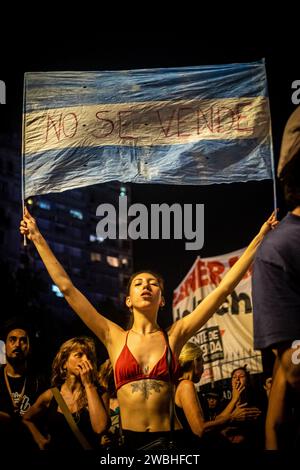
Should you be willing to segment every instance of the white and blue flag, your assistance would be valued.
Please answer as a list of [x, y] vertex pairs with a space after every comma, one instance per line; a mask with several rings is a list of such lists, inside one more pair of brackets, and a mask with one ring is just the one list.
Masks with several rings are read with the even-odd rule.
[[123, 182], [201, 185], [220, 183], [242, 182], [272, 178], [272, 152], [269, 104], [264, 60], [252, 63], [202, 66], [177, 68], [118, 71], [80, 72], [31, 72], [25, 74], [24, 115], [24, 177], [26, 198], [33, 195], [60, 191], [116, 180]]

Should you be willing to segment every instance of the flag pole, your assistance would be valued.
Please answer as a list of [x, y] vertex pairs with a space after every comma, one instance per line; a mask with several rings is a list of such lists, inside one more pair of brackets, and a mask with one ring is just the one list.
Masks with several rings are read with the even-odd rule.
[[[25, 110], [26, 94], [25, 73], [24, 75], [23, 87], [23, 91], [22, 122], [22, 138], [21, 159], [21, 187], [22, 209], [22, 218], [23, 218], [25, 211], [25, 117], [26, 115]], [[27, 241], [26, 236], [24, 233], [23, 240], [23, 245], [27, 247]]]
[[[268, 87], [268, 83], [266, 84], [267, 88], [268, 102], [268, 107], [270, 119], [269, 130], [270, 140], [271, 160], [271, 167], [273, 186], [273, 194], [274, 210], [275, 216], [277, 219], [277, 212], [278, 208], [277, 203], [277, 192], [276, 177], [274, 161], [274, 148], [273, 143], [272, 124], [272, 120], [271, 113], [269, 96]], [[263, 59], [264, 65], [266, 70], [265, 60], [264, 57]], [[266, 75], [267, 77], [267, 72]]]
[[277, 191], [276, 178], [274, 160], [273, 140], [272, 128], [271, 115], [271, 113], [269, 113], [270, 115], [270, 128], [271, 148], [271, 168], [272, 172], [273, 188], [273, 192], [274, 208], [275, 216], [277, 220], [277, 213], [278, 209], [277, 202]]
[[269, 106], [270, 124], [270, 137], [271, 157], [271, 169], [272, 173], [273, 189], [274, 210], [276, 218], [277, 218], [277, 213], [278, 209], [277, 202], [277, 189], [276, 178], [274, 160], [274, 151], [273, 142], [272, 125], [270, 108], [270, 104]]

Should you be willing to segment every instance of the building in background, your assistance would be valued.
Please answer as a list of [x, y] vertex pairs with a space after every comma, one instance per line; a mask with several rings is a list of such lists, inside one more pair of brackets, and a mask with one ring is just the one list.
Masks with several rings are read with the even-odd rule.
[[[132, 267], [132, 256], [131, 241], [98, 237], [96, 231], [96, 226], [100, 219], [96, 214], [96, 209], [100, 203], [110, 203], [117, 209], [119, 202], [119, 196], [123, 194], [130, 198], [128, 194], [128, 189], [118, 183], [109, 183], [49, 195], [37, 196], [28, 200], [28, 205], [31, 212], [37, 220], [39, 227], [56, 255], [70, 276], [76, 286], [96, 305], [109, 298], [116, 306], [122, 307], [124, 298], [124, 288], [130, 275]], [[31, 249], [35, 269], [42, 273], [46, 272], [44, 266], [35, 249]], [[51, 283], [49, 287], [52, 297], [60, 298], [62, 296], [56, 286]]]

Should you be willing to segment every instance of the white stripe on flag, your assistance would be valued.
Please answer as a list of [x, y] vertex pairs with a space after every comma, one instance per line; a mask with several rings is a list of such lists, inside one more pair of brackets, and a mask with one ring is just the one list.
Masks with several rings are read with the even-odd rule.
[[43, 111], [27, 113], [25, 117], [26, 134], [25, 151], [25, 156], [53, 149], [59, 149], [79, 147], [110, 146], [147, 146], [185, 144], [204, 140], [217, 140], [263, 138], [269, 134], [268, 98], [259, 96], [252, 98], [231, 98], [207, 100], [153, 101], [110, 104], [86, 105], [71, 107], [47, 109]]

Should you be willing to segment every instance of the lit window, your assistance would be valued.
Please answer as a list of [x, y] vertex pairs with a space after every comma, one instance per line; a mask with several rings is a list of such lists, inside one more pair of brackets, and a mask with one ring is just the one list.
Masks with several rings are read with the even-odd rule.
[[50, 210], [51, 210], [51, 206], [50, 202], [49, 202], [45, 200], [40, 200], [38, 201], [37, 202], [37, 206], [41, 208], [41, 209]]
[[108, 264], [113, 267], [119, 267], [119, 259], [116, 257], [111, 256], [107, 256], [106, 259]]
[[91, 252], [90, 255], [90, 260], [93, 262], [100, 262], [101, 260], [101, 254], [96, 252]]
[[60, 290], [59, 289], [56, 285], [52, 284], [52, 292], [54, 292], [57, 297], [64, 297]]
[[80, 220], [83, 220], [83, 215], [81, 211], [73, 209], [69, 209], [71, 210], [69, 212], [72, 217]]
[[126, 187], [122, 186], [120, 188], [120, 197], [122, 197], [126, 196]]
[[104, 240], [104, 238], [99, 236], [96, 236], [92, 234], [90, 234], [89, 239], [92, 242], [98, 241], [96, 242], [102, 243]]

